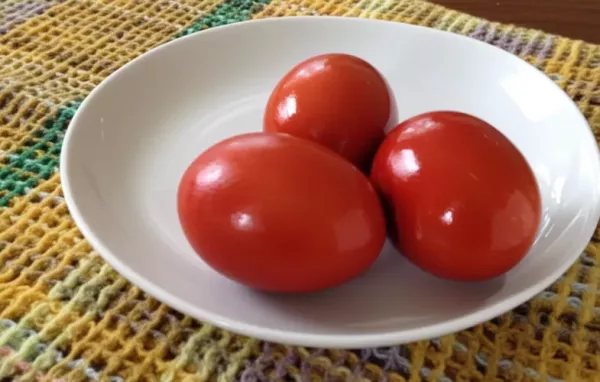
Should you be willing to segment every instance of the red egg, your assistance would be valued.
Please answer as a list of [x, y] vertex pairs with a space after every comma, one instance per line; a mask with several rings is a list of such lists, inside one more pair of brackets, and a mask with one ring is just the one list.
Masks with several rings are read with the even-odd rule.
[[385, 201], [390, 224], [390, 235], [402, 254], [427, 272], [448, 279], [472, 281], [489, 279], [505, 273], [521, 261], [533, 244], [541, 218], [541, 199], [536, 179], [525, 157], [505, 136], [489, 124], [473, 116], [456, 112], [438, 111], [417, 116], [399, 124], [386, 138], [374, 158], [371, 179]]
[[375, 151], [384, 138], [386, 127], [391, 127], [397, 123], [395, 102], [384, 78], [371, 64], [357, 57], [346, 54], [326, 54], [307, 59], [296, 66], [279, 81], [269, 98], [264, 117], [264, 132], [282, 132], [316, 142], [336, 152], [361, 169], [368, 169]]
[[340, 156], [317, 144], [288, 135], [276, 133], [252, 133], [233, 137], [216, 144], [198, 156], [185, 172], [178, 188], [178, 214], [185, 234], [192, 247], [205, 262], [218, 272], [242, 284], [259, 290], [279, 292], [311, 292], [335, 286], [352, 279], [366, 270], [375, 261], [385, 242], [385, 222], [379, 198], [366, 176]]

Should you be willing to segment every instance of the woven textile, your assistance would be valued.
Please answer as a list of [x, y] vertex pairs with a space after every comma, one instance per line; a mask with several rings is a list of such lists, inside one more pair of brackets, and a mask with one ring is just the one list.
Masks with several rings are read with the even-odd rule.
[[80, 101], [108, 75], [133, 58], [162, 43], [206, 28], [249, 19], [290, 15], [328, 15], [376, 18], [424, 25], [474, 37], [517, 54], [546, 73], [575, 100], [590, 123], [596, 137], [600, 139], [600, 46], [511, 26], [499, 25], [417, 0], [178, 0], [0, 0], [0, 381], [35, 380], [62, 381], [391, 381], [600, 381], [600, 229], [579, 260], [560, 280], [529, 302], [489, 322], [456, 334], [402, 346], [371, 349], [339, 350], [290, 347], [235, 335], [182, 315], [139, 291], [103, 262], [77, 230], [63, 200], [57, 168], [63, 135]]

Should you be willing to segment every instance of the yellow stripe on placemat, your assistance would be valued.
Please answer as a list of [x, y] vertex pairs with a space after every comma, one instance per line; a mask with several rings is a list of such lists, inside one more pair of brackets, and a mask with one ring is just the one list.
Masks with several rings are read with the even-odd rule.
[[37, 17], [28, 20], [0, 38], [0, 78], [11, 79], [11, 86], [53, 104], [62, 104], [75, 99], [82, 99], [105, 77], [127, 62], [154, 47], [170, 40], [175, 33], [213, 9], [221, 2], [217, 0], [192, 0], [181, 3], [170, 1], [87, 1], [69, 0], [54, 7]]

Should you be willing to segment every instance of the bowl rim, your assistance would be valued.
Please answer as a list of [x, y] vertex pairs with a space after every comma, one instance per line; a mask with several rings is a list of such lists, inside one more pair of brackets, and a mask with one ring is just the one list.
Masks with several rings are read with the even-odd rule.
[[[119, 256], [112, 252], [100, 237], [96, 236], [93, 228], [87, 224], [78, 205], [72, 187], [69, 171], [75, 126], [81, 125], [80, 120], [87, 107], [109, 82], [114, 81], [119, 74], [129, 70], [152, 54], [164, 49], [170, 49], [177, 44], [183, 44], [211, 33], [218, 33], [222, 30], [244, 27], [250, 24], [276, 24], [294, 22], [324, 22], [378, 24], [392, 24], [409, 31], [436, 34], [443, 38], [466, 40], [489, 49], [501, 51], [533, 69], [537, 68], [515, 55], [494, 46], [470, 37], [427, 27], [392, 21], [354, 17], [324, 16], [286, 16], [270, 18], [249, 20], [211, 28], [203, 31], [178, 38], [151, 49], [130, 61], [109, 75], [87, 95], [78, 108], [65, 134], [61, 150], [59, 171], [64, 198], [71, 216], [81, 233], [102, 258], [123, 277], [149, 295], [177, 310], [198, 320], [237, 334], [288, 345], [330, 348], [357, 348], [396, 345], [415, 341], [426, 340], [463, 330], [489, 320], [517, 307], [548, 287], [572, 266], [588, 244], [589, 240], [580, 244], [566, 260], [549, 275], [527, 288], [485, 308], [476, 311], [465, 316], [414, 329], [367, 334], [307, 334], [300, 332], [281, 330], [246, 323], [242, 320], [222, 316], [185, 301], [158, 286], [121, 261]], [[587, 127], [588, 140], [599, 159], [595, 167], [596, 178], [600, 179], [600, 151], [587, 121], [573, 100], [555, 83], [545, 73], [540, 72], [564, 97], [583, 125]], [[595, 207], [590, 216], [600, 218], [600, 180], [594, 192]], [[592, 237], [594, 230], [593, 226], [585, 232], [585, 237]]]

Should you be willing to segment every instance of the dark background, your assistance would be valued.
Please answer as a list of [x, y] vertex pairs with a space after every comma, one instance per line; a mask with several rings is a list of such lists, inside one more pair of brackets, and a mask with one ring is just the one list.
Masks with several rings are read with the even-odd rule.
[[429, 1], [493, 21], [514, 24], [537, 29], [575, 39], [580, 39], [590, 42], [600, 44], [600, 0], [429, 0]]

